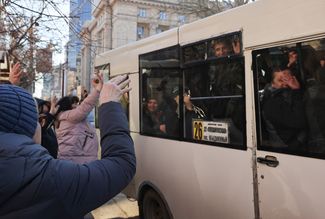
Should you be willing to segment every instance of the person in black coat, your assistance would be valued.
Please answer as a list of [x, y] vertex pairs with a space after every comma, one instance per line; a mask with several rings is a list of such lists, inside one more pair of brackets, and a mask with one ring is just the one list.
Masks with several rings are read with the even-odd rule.
[[81, 165], [68, 161], [54, 159], [40, 144], [40, 127], [37, 122], [38, 116], [35, 101], [29, 93], [20, 87], [9, 85], [0, 85], [0, 149], [1, 153], [0, 160], [0, 219], [14, 219], [18, 218], [31, 219], [39, 218], [54, 219], [62, 219], [81, 218], [89, 212], [105, 203], [124, 189], [134, 176], [136, 168], [136, 161], [133, 142], [129, 132], [127, 119], [119, 101], [122, 95], [130, 90], [127, 86], [131, 80], [126, 80], [126, 76], [117, 76], [104, 85], [100, 94], [99, 123], [101, 137], [102, 159]]
[[300, 85], [296, 77], [292, 75], [290, 69], [279, 69], [277, 68], [273, 71], [271, 84], [265, 88], [262, 103], [262, 114], [266, 124], [269, 139], [272, 139], [271, 146], [282, 147], [287, 147], [298, 149], [296, 148], [302, 149], [306, 139], [306, 119], [303, 98], [303, 94], [300, 88]]
[[47, 149], [53, 158], [57, 158], [58, 148], [58, 143], [56, 135], [54, 129], [55, 115], [57, 110], [56, 109], [56, 96], [52, 97], [51, 102], [36, 98], [35, 98], [38, 104], [39, 120], [42, 130], [42, 134], [41, 145]]

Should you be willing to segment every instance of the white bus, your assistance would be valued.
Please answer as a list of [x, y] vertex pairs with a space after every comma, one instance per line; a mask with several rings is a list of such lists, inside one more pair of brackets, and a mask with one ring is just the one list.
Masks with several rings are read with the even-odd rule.
[[104, 53], [96, 57], [95, 67], [111, 77], [121, 74], [129, 74], [132, 90], [129, 94], [128, 111], [131, 132], [135, 145], [137, 161], [137, 172], [132, 186], [135, 190], [134, 197], [138, 200], [141, 217], [145, 219], [167, 219], [268, 218], [272, 219], [309, 218], [325, 218], [325, 34], [325, 0], [260, 0], [259, 1], [188, 24]]

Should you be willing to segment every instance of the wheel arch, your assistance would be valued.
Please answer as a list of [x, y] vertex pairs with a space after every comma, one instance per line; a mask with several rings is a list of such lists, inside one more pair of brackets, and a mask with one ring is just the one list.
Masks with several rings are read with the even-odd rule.
[[141, 204], [143, 200], [144, 196], [144, 195], [147, 191], [152, 190], [157, 193], [162, 200], [171, 219], [174, 219], [173, 215], [171, 211], [167, 201], [166, 201], [165, 197], [158, 187], [156, 185], [149, 181], [145, 181], [140, 184], [137, 194], [137, 199], [139, 204]]

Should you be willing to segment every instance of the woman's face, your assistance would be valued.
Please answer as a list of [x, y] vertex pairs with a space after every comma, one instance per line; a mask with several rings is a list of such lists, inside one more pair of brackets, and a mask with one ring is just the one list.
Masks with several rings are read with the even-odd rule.
[[48, 113], [50, 111], [49, 107], [45, 104], [41, 107], [43, 108], [43, 113]]
[[72, 109], [73, 109], [77, 108], [78, 104], [79, 103], [73, 103], [72, 105]]
[[158, 104], [156, 100], [154, 99], [150, 99], [147, 104], [147, 108], [149, 112], [153, 112], [157, 110], [158, 106]]

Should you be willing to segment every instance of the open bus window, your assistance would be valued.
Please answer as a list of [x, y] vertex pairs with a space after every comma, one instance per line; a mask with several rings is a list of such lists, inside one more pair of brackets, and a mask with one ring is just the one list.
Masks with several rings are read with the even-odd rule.
[[213, 39], [208, 42], [208, 49], [209, 49], [208, 53], [208, 57], [218, 58], [223, 57], [234, 55], [238, 55], [242, 53], [241, 49], [241, 37], [239, 31], [238, 33], [232, 34], [227, 35], [219, 37]]
[[259, 147], [262, 149], [298, 155], [317, 157], [325, 157], [325, 118], [324, 114], [325, 98], [325, 39], [306, 42], [288, 45], [255, 51], [253, 53], [254, 62], [255, 66], [254, 70], [256, 81], [256, 97], [258, 100], [258, 106], [257, 113], [259, 122], [258, 126], [259, 136]]
[[245, 118], [244, 109], [244, 61], [243, 57], [235, 57], [230, 59], [215, 59], [199, 63], [194, 66], [186, 67], [184, 71], [184, 80], [185, 84], [183, 97], [184, 107], [184, 137], [189, 140], [194, 139], [199, 141], [219, 144], [223, 144], [228, 147], [244, 149]]
[[178, 51], [178, 47], [172, 47], [167, 49], [153, 52], [148, 54], [141, 55], [139, 60], [140, 64], [141, 94], [141, 133], [144, 134], [155, 136], [171, 138], [179, 138], [180, 127], [178, 106], [175, 98], [179, 93], [178, 89], [180, 85], [180, 77]]

